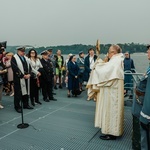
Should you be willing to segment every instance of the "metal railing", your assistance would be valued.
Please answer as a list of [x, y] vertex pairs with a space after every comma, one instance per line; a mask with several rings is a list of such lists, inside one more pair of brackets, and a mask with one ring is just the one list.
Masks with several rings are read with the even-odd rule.
[[[136, 73], [138, 72], [134, 69], [135, 70], [130, 71], [132, 70], [128, 70], [124, 71], [124, 75], [132, 75], [128, 77], [131, 77], [132, 79], [131, 78], [132, 82], [130, 83], [125, 83], [124, 86], [125, 89], [128, 89], [128, 93], [127, 94], [129, 97], [128, 100], [133, 100], [134, 94], [134, 90], [139, 80], [143, 75], [143, 73]], [[131, 97], [128, 95], [132, 95], [132, 97]]]

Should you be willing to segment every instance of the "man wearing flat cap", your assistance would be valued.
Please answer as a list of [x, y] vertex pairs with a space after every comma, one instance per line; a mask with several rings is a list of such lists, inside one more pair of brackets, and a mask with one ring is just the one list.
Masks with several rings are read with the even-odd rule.
[[40, 54], [42, 55], [42, 59], [40, 60], [43, 67], [44, 68], [40, 68], [39, 71], [41, 74], [40, 78], [40, 82], [42, 90], [43, 99], [45, 102], [49, 102], [51, 100], [56, 101], [56, 100], [53, 96], [52, 90], [53, 84], [53, 75], [54, 77], [53, 71], [52, 64], [50, 60], [49, 59], [49, 55], [48, 51], [44, 51]]
[[14, 57], [12, 57], [11, 64], [14, 76], [14, 106], [15, 110], [19, 113], [21, 113], [21, 105], [20, 103], [22, 99], [23, 107], [25, 109], [33, 109], [33, 108], [29, 106], [29, 101], [28, 103], [29, 95], [29, 82], [31, 71], [31, 67], [28, 60], [27, 59], [24, 55], [25, 55], [25, 47], [18, 47], [17, 50], [17, 54], [14, 55]]

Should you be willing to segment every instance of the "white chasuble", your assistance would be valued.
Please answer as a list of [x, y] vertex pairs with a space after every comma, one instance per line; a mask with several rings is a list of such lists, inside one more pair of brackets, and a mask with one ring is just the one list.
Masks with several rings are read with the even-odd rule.
[[95, 63], [95, 66], [92, 71], [87, 85], [89, 98], [96, 98], [96, 102], [95, 121], [95, 127], [97, 127], [101, 128], [101, 132], [104, 134], [108, 134], [116, 136], [119, 136], [123, 134], [124, 108], [124, 76], [123, 61], [122, 54], [116, 54], [111, 58], [109, 62], [106, 63], [100, 59]]

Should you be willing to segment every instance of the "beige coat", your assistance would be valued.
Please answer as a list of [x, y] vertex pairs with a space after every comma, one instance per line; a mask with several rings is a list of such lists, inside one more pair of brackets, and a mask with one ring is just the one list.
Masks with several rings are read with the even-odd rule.
[[7, 60], [5, 64], [7, 69], [7, 75], [9, 83], [11, 81], [13, 81], [13, 72], [11, 67], [11, 63], [9, 62], [12, 60]]

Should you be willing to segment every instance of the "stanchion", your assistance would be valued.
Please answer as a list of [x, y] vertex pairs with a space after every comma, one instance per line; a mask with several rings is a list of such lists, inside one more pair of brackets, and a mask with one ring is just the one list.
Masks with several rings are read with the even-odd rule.
[[29, 124], [28, 123], [24, 123], [23, 109], [23, 103], [21, 98], [21, 113], [22, 123], [17, 125], [17, 128], [23, 129], [29, 127]]

